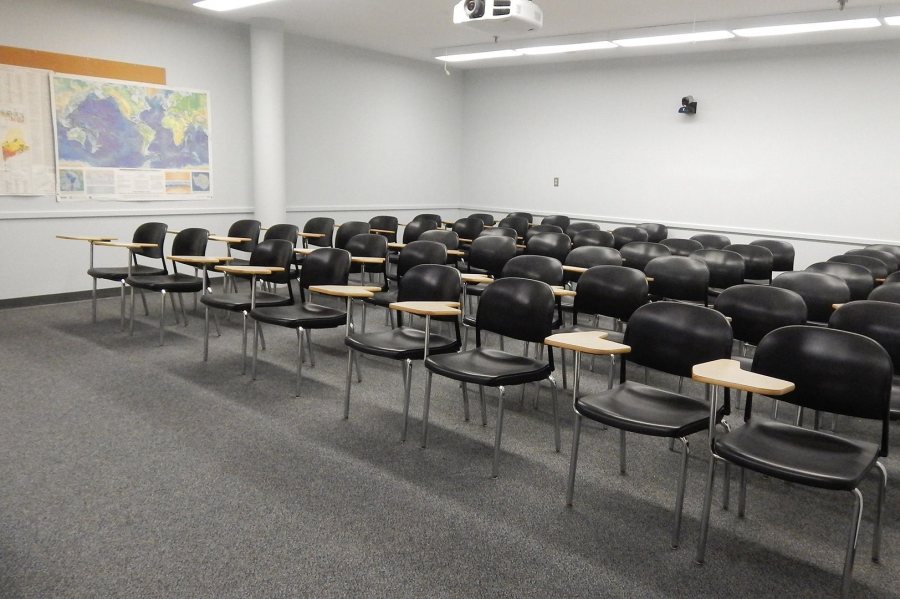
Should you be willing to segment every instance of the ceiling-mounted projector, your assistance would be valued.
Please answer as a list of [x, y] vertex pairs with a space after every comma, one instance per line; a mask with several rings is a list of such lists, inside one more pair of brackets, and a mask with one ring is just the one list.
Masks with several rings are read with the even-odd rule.
[[462, 0], [454, 6], [453, 20], [454, 24], [464, 24], [498, 36], [509, 33], [522, 33], [539, 29], [542, 25], [542, 11], [532, 0]]

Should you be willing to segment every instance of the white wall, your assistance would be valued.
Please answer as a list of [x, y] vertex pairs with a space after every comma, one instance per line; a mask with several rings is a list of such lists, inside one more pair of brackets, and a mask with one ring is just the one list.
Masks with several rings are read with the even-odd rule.
[[[677, 226], [674, 235], [687, 235], [700, 230], [725, 231], [737, 242], [768, 235], [797, 240], [799, 268], [846, 250], [851, 243], [899, 240], [900, 140], [900, 80], [895, 73], [900, 60], [900, 43], [875, 43], [594, 61], [544, 66], [470, 71], [466, 74], [463, 179], [463, 208], [490, 207], [499, 213], [514, 209], [578, 215], [611, 225], [650, 221]], [[698, 115], [691, 117], [675, 113], [687, 93], [699, 100]], [[560, 187], [551, 186], [558, 175]]]

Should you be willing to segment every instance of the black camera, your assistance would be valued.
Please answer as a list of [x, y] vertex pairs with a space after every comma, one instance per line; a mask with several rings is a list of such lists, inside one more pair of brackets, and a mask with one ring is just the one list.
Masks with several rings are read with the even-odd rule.
[[465, 11], [467, 16], [472, 19], [477, 19], [484, 16], [486, 7], [485, 4], [485, 0], [467, 0], [465, 4]]

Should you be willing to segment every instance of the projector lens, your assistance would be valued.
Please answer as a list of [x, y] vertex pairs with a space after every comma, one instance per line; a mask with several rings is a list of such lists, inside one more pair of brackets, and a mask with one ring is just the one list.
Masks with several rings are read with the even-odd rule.
[[465, 12], [468, 17], [474, 19], [483, 17], [485, 13], [485, 0], [467, 0], [465, 4]]

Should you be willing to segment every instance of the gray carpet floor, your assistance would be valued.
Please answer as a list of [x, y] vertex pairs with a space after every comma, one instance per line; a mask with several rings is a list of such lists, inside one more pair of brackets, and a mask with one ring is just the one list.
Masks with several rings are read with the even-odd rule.
[[[98, 324], [90, 323], [90, 302], [2, 310], [0, 401], [0, 597], [673, 597], [838, 596], [851, 498], [750, 475], [747, 519], [737, 519], [735, 480], [730, 511], [722, 511], [719, 476], [706, 565], [694, 564], [707, 459], [705, 433], [692, 438], [681, 548], [669, 548], [679, 457], [660, 439], [629, 437], [628, 476], [618, 474], [618, 433], [590, 428], [583, 433], [574, 507], [565, 507], [565, 486], [571, 442], [571, 394], [559, 394], [563, 425], [562, 453], [554, 453], [549, 387], [542, 385], [536, 410], [534, 385], [521, 406], [518, 389], [511, 389], [498, 480], [490, 477], [497, 395], [489, 394], [488, 427], [481, 426], [474, 392], [471, 422], [464, 422], [458, 386], [435, 378], [428, 449], [419, 448], [424, 380], [421, 364], [415, 367], [409, 441], [400, 444], [402, 382], [399, 363], [363, 358], [363, 383], [354, 384], [350, 420], [341, 419], [346, 358], [341, 330], [314, 332], [316, 368], [306, 367], [302, 397], [294, 397], [295, 331], [269, 327], [257, 381], [240, 374], [240, 320], [222, 321], [222, 337], [212, 337], [209, 363], [202, 363], [202, 320], [193, 316], [188, 327], [170, 327], [165, 347], [157, 346], [158, 297], [150, 297], [151, 316], [139, 315], [134, 337], [119, 331], [117, 299], [100, 300]], [[854, 578], [854, 597], [899, 597], [900, 586], [900, 424], [894, 424], [881, 564], [870, 562], [875, 479], [862, 486], [867, 499]], [[584, 390], [606, 388], [604, 363], [594, 373], [585, 370]], [[865, 435], [873, 430], [865, 423], [842, 419], [841, 432]], [[674, 379], [652, 372], [650, 381], [674, 388]], [[372, 312], [369, 328], [383, 326], [383, 317]], [[702, 387], [690, 383], [687, 391], [701, 397]]]

